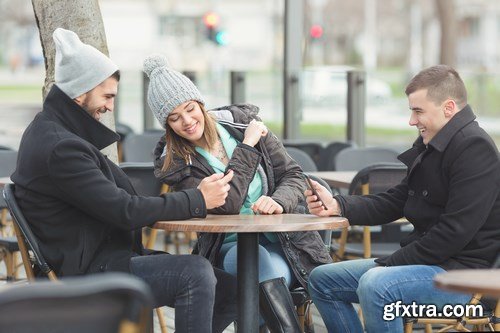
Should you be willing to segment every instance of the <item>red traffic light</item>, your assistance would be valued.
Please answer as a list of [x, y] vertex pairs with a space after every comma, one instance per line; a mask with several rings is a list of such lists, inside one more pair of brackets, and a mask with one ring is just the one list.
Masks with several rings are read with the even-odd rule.
[[207, 12], [203, 17], [203, 21], [206, 26], [210, 28], [216, 27], [219, 23], [220, 20], [219, 15], [216, 14], [212, 12]]
[[312, 25], [310, 29], [310, 36], [315, 39], [317, 39], [321, 38], [323, 34], [323, 30], [322, 26], [318, 25]]

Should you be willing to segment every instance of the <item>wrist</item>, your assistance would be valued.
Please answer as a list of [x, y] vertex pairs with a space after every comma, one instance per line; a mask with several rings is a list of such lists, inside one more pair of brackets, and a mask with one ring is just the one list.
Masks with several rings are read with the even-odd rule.
[[244, 139], [242, 143], [247, 145], [251, 147], [254, 147], [255, 144], [250, 142], [251, 141], [248, 141]]

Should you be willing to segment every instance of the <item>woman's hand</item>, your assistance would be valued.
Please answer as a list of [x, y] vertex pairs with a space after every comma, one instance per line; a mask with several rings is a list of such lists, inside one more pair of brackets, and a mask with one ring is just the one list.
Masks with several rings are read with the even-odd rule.
[[268, 131], [267, 127], [261, 122], [254, 120], [252, 120], [249, 124], [245, 131], [243, 143], [250, 146], [254, 147], [260, 139], [263, 136], [267, 135]]
[[252, 210], [257, 214], [282, 214], [283, 212], [283, 207], [271, 198], [272, 197], [266, 196], [261, 196], [251, 207]]

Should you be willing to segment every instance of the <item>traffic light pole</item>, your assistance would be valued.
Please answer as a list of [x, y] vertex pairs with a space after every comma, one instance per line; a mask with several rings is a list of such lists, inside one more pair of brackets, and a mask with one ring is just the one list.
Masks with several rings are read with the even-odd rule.
[[303, 26], [303, 1], [293, 0], [285, 0], [285, 11], [284, 15], [285, 21], [284, 27], [285, 31], [284, 52], [284, 74], [283, 78], [284, 82], [284, 120], [283, 139], [297, 139], [300, 133], [301, 107], [301, 95], [300, 91], [302, 63], [302, 48]]
[[143, 107], [143, 131], [146, 131], [154, 128], [155, 118], [147, 102], [147, 94], [149, 83], [149, 78], [146, 73], [143, 73], [143, 97], [142, 101]]
[[235, 104], [244, 103], [245, 101], [245, 73], [240, 71], [231, 71], [230, 76], [230, 92], [231, 104]]
[[347, 141], [355, 142], [360, 147], [365, 147], [365, 112], [366, 90], [366, 73], [363, 71], [347, 71], [347, 137]]

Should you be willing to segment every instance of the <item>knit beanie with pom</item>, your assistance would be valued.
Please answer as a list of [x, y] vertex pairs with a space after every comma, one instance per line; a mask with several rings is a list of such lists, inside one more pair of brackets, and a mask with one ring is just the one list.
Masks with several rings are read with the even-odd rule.
[[150, 108], [162, 127], [166, 128], [166, 120], [169, 114], [178, 106], [188, 101], [197, 101], [204, 105], [205, 103], [203, 98], [199, 91], [190, 79], [181, 73], [170, 68], [167, 58], [159, 54], [155, 54], [146, 58], [144, 62], [143, 69], [150, 79], [147, 95], [147, 100]]

